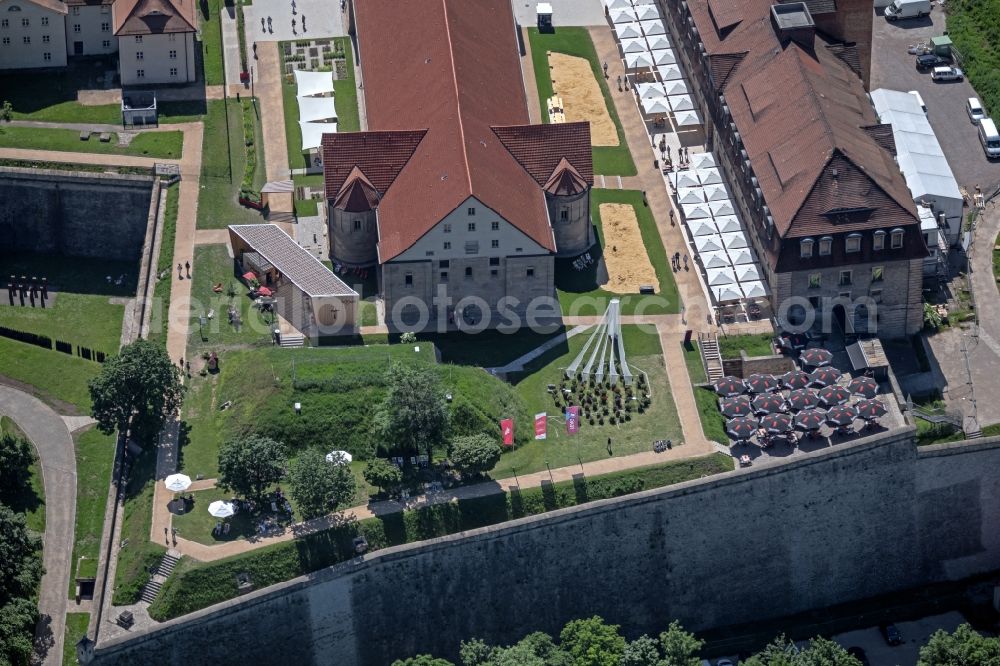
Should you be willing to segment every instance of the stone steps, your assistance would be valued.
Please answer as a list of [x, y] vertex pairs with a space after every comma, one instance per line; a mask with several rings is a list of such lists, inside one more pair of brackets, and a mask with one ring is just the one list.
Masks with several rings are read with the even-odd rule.
[[282, 334], [280, 341], [280, 346], [286, 348], [303, 347], [305, 343], [305, 339], [303, 335], [289, 334]]
[[709, 383], [714, 383], [724, 376], [721, 356], [718, 343], [716, 336], [709, 334], [699, 334], [699, 345], [703, 362]]
[[172, 572], [179, 561], [180, 556], [173, 551], [168, 551], [161, 560], [156, 570], [150, 579], [143, 588], [141, 595], [141, 601], [148, 603], [152, 603], [156, 598], [163, 584]]

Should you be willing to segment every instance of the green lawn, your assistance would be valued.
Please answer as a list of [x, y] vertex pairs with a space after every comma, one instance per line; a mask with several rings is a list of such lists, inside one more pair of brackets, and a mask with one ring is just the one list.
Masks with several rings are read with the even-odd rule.
[[751, 357], [772, 355], [774, 352], [771, 346], [772, 338], [771, 334], [751, 334], [735, 336], [718, 336], [720, 354], [723, 359], [739, 358], [741, 350], [746, 352], [747, 356]]
[[[333, 39], [333, 47], [335, 54], [338, 48], [345, 55], [347, 78], [334, 80], [334, 93], [337, 116], [337, 132], [356, 132], [360, 130], [360, 123], [358, 103], [353, 63], [353, 51], [349, 38], [343, 37]], [[284, 76], [282, 86], [282, 96], [285, 124], [286, 141], [290, 168], [294, 169], [309, 167], [307, 155], [301, 151], [301, 132], [298, 122], [298, 104], [296, 99], [297, 91], [293, 76]], [[285, 61], [284, 49], [287, 42], [281, 42], [279, 46], [283, 73]]]
[[223, 0], [204, 0], [197, 5], [201, 8], [199, 12], [204, 72], [204, 76], [206, 85], [219, 85], [225, 83], [223, 52], [220, 12], [224, 4]]
[[[618, 146], [593, 147], [593, 165], [595, 174], [632, 176], [637, 173], [631, 154], [606, 81], [587, 29], [578, 27], [561, 27], [553, 33], [541, 33], [535, 28], [528, 28], [529, 42], [541, 109], [545, 109], [547, 99], [553, 95], [553, 91], [547, 55], [548, 50], [588, 59], [593, 73], [601, 88], [609, 114], [616, 125], [619, 142]], [[542, 114], [543, 122], [548, 122], [547, 114]]]
[[71, 612], [66, 614], [65, 636], [64, 640], [62, 666], [75, 666], [78, 664], [76, 652], [76, 644], [87, 632], [90, 617], [90, 613], [75, 613]]
[[[45, 511], [45, 495], [41, 468], [37, 453], [33, 449], [33, 461], [29, 469], [30, 473], [30, 485], [16, 498], [12, 498], [8, 503], [13, 512], [25, 514], [28, 528], [38, 533], [44, 533], [46, 520]], [[25, 434], [10, 417], [0, 415], [0, 432], [27, 439]]]
[[947, 5], [947, 33], [953, 41], [955, 46], [964, 56], [961, 67], [978, 93], [988, 114], [995, 116], [1000, 112], [1000, 47], [997, 42], [1000, 31], [1000, 0], [954, 0]]
[[612, 455], [627, 455], [651, 450], [656, 439], [669, 439], [681, 443], [683, 436], [666, 373], [658, 336], [645, 332], [639, 326], [623, 326], [623, 335], [627, 359], [635, 375], [644, 370], [648, 376], [652, 399], [652, 406], [642, 414], [632, 413], [630, 421], [620, 424], [592, 425], [584, 418], [578, 433], [570, 436], [566, 431], [563, 416], [547, 389], [548, 384], [559, 385], [563, 377], [563, 369], [571, 363], [590, 337], [587, 331], [568, 340], [568, 348], [563, 346], [552, 350], [530, 364], [526, 372], [516, 379], [516, 388], [526, 404], [529, 414], [548, 413], [548, 440], [534, 440], [530, 423], [526, 433], [518, 426], [514, 450], [505, 454], [491, 474], [495, 478], [510, 476], [515, 468], [519, 474], [546, 469], [546, 463], [555, 468], [608, 457], [607, 442], [612, 439]]
[[[208, 103], [208, 112], [204, 119], [205, 127], [203, 151], [201, 191], [199, 199], [197, 229], [222, 229], [231, 224], [260, 223], [264, 221], [260, 212], [242, 206], [237, 202], [246, 161], [243, 139], [243, 118], [241, 105], [234, 100], [213, 100]], [[256, 175], [254, 181], [255, 188], [262, 186], [265, 180], [265, 172], [263, 151], [258, 149]], [[259, 123], [256, 128], [256, 146], [263, 146]]]
[[155, 482], [156, 450], [150, 450], [142, 453], [133, 465], [127, 486], [120, 540], [122, 546], [119, 551], [113, 597], [114, 605], [126, 605], [138, 602], [142, 588], [149, 577], [149, 569], [158, 564], [166, 550], [164, 545], [149, 542]]
[[564, 334], [566, 329], [561, 326], [550, 332], [535, 332], [525, 326], [514, 332], [508, 333], [493, 329], [473, 335], [460, 332], [453, 332], [442, 334], [418, 334], [418, 340], [431, 342], [440, 350], [442, 362], [483, 367], [487, 368], [504, 366], [552, 339]]
[[149, 609], [152, 617], [160, 621], [186, 614], [237, 596], [236, 575], [247, 571], [256, 590], [353, 558], [352, 540], [358, 533], [365, 534], [371, 550], [442, 536], [587, 502], [674, 484], [732, 470], [732, 458], [718, 454], [708, 456], [555, 484], [544, 488], [523, 488], [517, 494], [501, 493], [485, 497], [437, 505], [355, 522], [304, 538], [267, 547], [246, 554], [208, 563], [197, 563], [188, 559], [182, 560], [164, 586], [159, 597]]
[[698, 409], [703, 431], [706, 438], [724, 445], [728, 445], [730, 440], [726, 431], [726, 419], [719, 410], [718, 396], [712, 388], [695, 386], [693, 388], [696, 402]]
[[146, 157], [180, 159], [182, 151], [183, 136], [180, 131], [144, 132], [137, 135], [126, 148], [118, 146], [118, 135], [113, 133], [109, 142], [101, 142], [96, 134], [86, 141], [81, 140], [76, 130], [11, 126], [0, 127], [0, 147], [90, 153], [124, 155]]
[[163, 275], [163, 279], [158, 279], [154, 288], [154, 298], [153, 309], [148, 339], [165, 346], [167, 341], [167, 325], [172, 286], [172, 277], [174, 266], [173, 260], [176, 235], [178, 208], [179, 184], [173, 184], [165, 192], [166, 199], [160, 248], [157, 264], [157, 275]]
[[[638, 191], [594, 189], [591, 193], [591, 213], [598, 241], [590, 251], [594, 264], [582, 271], [577, 271], [572, 264], [572, 259], [556, 259], [556, 286], [563, 315], [582, 316], [603, 314], [611, 298], [620, 298], [622, 314], [674, 314], [680, 311], [681, 300], [656, 223], [649, 208], [643, 204], [642, 193]], [[604, 240], [600, 209], [601, 203], [616, 203], [633, 205], [644, 245], [659, 282], [659, 289], [655, 296], [634, 294], [620, 295], [605, 291], [598, 283], [598, 263], [603, 254]]]
[[697, 341], [693, 339], [690, 344], [686, 344], [682, 341], [680, 342], [683, 352], [688, 373], [692, 384], [698, 384], [707, 382], [707, 378], [703, 362], [701, 358], [699, 345]]
[[[74, 434], [77, 469], [77, 501], [74, 544], [72, 561], [75, 573], [79, 558], [85, 557], [95, 563], [98, 558], [115, 450], [116, 437], [112, 435], [105, 435], [95, 428]], [[75, 588], [75, 581], [72, 575], [69, 584], [69, 594], [72, 598]]]
[[[269, 516], [278, 521], [283, 525], [290, 525], [292, 521], [287, 514], [281, 510], [276, 514], [269, 510], [257, 517], [245, 512], [241, 512], [226, 520], [232, 526], [228, 534], [213, 534], [216, 524], [224, 522], [208, 514], [208, 507], [213, 501], [234, 499], [234, 493], [218, 488], [207, 490], [188, 493], [195, 498], [193, 503], [188, 503], [185, 513], [174, 516], [172, 524], [184, 538], [208, 545], [249, 538], [255, 536], [256, 524], [260, 517]], [[293, 508], [293, 515], [297, 515], [293, 500], [288, 499]]]
[[33, 388], [36, 395], [61, 413], [70, 414], [88, 414], [90, 410], [90, 400], [87, 384], [88, 380], [97, 375], [100, 367], [97, 363], [70, 356], [53, 350], [46, 350], [33, 345], [0, 337], [0, 375]]

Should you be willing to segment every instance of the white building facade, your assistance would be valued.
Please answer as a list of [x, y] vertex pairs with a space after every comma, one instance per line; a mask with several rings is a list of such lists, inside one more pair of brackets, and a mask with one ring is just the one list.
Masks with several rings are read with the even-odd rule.
[[119, 66], [122, 86], [179, 83], [192, 82], [196, 80], [194, 49], [194, 32], [122, 36], [118, 38]]
[[57, 0], [0, 0], [0, 69], [20, 69], [62, 67], [66, 65], [65, 20], [68, 12], [66, 6]]
[[69, 10], [66, 20], [65, 33], [66, 51], [68, 56], [91, 56], [112, 54], [118, 50], [118, 41], [114, 35], [112, 21], [112, 0], [105, 0], [101, 2], [87, 2], [83, 0], [67, 0], [66, 4]]

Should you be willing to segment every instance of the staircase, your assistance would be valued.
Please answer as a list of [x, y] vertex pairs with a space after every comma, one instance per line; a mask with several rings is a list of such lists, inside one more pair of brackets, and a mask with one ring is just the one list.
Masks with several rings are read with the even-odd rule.
[[714, 383], [724, 376], [722, 361], [717, 338], [714, 334], [709, 334], [701, 333], [698, 340], [702, 358], [709, 384]]
[[180, 554], [170, 549], [164, 556], [150, 579], [143, 588], [141, 595], [141, 601], [151, 604], [156, 598], [160, 590], [163, 583], [172, 572], [178, 563], [180, 558]]
[[269, 211], [267, 218], [268, 223], [289, 223], [294, 224], [296, 220], [294, 213], [289, 211]]
[[284, 348], [288, 348], [303, 347], [305, 344], [305, 338], [301, 334], [282, 334], [280, 340], [280, 346]]

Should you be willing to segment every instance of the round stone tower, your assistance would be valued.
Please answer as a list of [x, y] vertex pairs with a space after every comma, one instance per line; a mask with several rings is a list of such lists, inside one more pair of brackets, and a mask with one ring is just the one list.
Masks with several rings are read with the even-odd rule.
[[556, 243], [556, 255], [561, 257], [579, 255], [587, 251], [594, 243], [590, 213], [589, 187], [586, 181], [566, 159], [562, 159], [544, 186], [547, 207]]
[[377, 242], [376, 209], [380, 198], [372, 183], [356, 168], [344, 183], [336, 197], [329, 205], [328, 220], [331, 261], [350, 267], [367, 267], [377, 263]]

